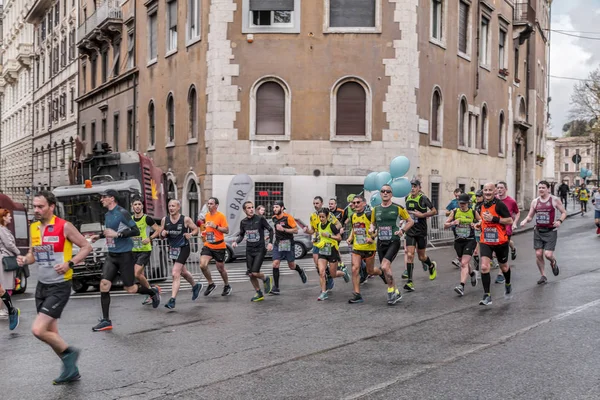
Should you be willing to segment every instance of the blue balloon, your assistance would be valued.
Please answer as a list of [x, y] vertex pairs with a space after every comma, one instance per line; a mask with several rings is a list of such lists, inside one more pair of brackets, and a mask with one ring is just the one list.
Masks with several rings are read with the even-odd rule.
[[584, 178], [587, 177], [587, 171], [589, 171], [585, 168], [581, 168], [580, 171], [580, 177]]
[[373, 207], [380, 205], [382, 203], [382, 199], [381, 198], [380, 193], [376, 192], [371, 196], [370, 201], [370, 205]]
[[399, 178], [394, 180], [391, 184], [392, 189], [394, 197], [398, 198], [402, 198], [408, 195], [411, 191], [411, 184], [408, 178], [402, 177], [404, 178]]
[[370, 172], [365, 178], [364, 184], [364, 188], [367, 192], [368, 191], [378, 190], [379, 188], [376, 183], [376, 178], [378, 174], [377, 172]]
[[383, 186], [389, 183], [392, 179], [392, 177], [390, 173], [386, 171], [382, 171], [384, 172], [379, 172], [376, 177], [376, 188], [372, 190], [380, 190], [382, 186]]
[[410, 167], [410, 162], [408, 158], [404, 156], [397, 156], [391, 161], [390, 166], [390, 173], [393, 178], [398, 178], [402, 177], [409, 171]]
[[587, 173], [587, 177], [591, 177], [593, 174], [594, 173], [590, 170], [588, 170]]

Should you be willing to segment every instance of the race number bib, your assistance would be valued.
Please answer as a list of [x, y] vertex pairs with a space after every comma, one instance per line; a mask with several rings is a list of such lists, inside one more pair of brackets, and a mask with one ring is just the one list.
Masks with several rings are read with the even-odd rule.
[[140, 248], [143, 246], [142, 239], [140, 236], [135, 236], [137, 237], [132, 237], [133, 245], [134, 248]]
[[107, 248], [112, 249], [110, 248], [115, 248], [116, 246], [114, 239], [115, 238], [106, 238], [106, 242]]
[[247, 242], [251, 243], [255, 243], [259, 242], [260, 238], [259, 231], [257, 230], [250, 230], [246, 231], [246, 238]]
[[332, 246], [330, 243], [326, 243], [323, 248], [319, 249], [319, 253], [320, 255], [329, 256], [332, 254]]
[[280, 240], [278, 244], [278, 250], [281, 252], [291, 251], [291, 241], [289, 240]]
[[355, 228], [354, 231], [355, 239], [355, 243], [358, 244], [367, 244], [366, 228]]
[[392, 228], [391, 226], [383, 226], [379, 227], [379, 236], [380, 240], [384, 241], [388, 241], [392, 240], [393, 235]]
[[412, 220], [413, 220], [415, 224], [419, 221], [418, 217], [416, 217], [414, 212], [410, 211], [412, 212], [409, 212], [409, 214]]
[[172, 260], [177, 260], [179, 257], [181, 250], [181, 248], [177, 247], [171, 247], [169, 251], [169, 258]]
[[39, 267], [48, 268], [53, 268], [56, 263], [54, 251], [54, 247], [51, 245], [42, 245], [33, 247], [33, 254], [36, 261]]
[[543, 211], [541, 212], [536, 212], [536, 224], [539, 225], [548, 225], [554, 222], [550, 220], [550, 213], [547, 211]]
[[484, 229], [484, 241], [487, 243], [499, 243], [499, 235], [498, 231], [496, 227], [490, 227]]
[[211, 244], [215, 242], [215, 236], [214, 232], [210, 231], [208, 231], [206, 235], [206, 239], [208, 243], [212, 243]]
[[460, 224], [457, 226], [455, 231], [458, 238], [467, 238], [469, 237], [471, 233], [471, 229], [470, 225], [464, 224]]

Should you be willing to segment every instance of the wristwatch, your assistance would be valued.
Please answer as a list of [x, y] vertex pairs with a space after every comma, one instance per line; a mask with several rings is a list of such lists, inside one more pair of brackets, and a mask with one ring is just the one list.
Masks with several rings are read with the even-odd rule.
[[73, 269], [75, 265], [75, 264], [74, 262], [70, 260], [68, 263], [69, 267], [69, 268]]

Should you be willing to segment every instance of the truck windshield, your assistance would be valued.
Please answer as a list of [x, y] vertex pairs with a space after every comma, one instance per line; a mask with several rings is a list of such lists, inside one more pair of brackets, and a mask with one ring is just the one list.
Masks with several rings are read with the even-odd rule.
[[[78, 230], [82, 231], [82, 225], [85, 231], [90, 230], [84, 228], [96, 225], [97, 229], [92, 230], [100, 230], [104, 223], [104, 216], [107, 210], [101, 204], [99, 194], [88, 194], [84, 195], [66, 196], [58, 198], [58, 203], [57, 212], [58, 216], [72, 223]], [[130, 209], [129, 198], [129, 192], [120, 192], [121, 198], [119, 204], [128, 211]]]

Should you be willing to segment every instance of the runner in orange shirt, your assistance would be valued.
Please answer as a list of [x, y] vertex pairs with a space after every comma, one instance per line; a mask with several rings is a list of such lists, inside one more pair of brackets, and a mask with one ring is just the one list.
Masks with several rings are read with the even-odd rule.
[[205, 230], [202, 234], [204, 241], [204, 245], [201, 251], [200, 267], [208, 282], [208, 286], [204, 293], [205, 297], [209, 295], [216, 289], [216, 285], [213, 281], [208, 266], [209, 262], [213, 259], [215, 260], [217, 269], [221, 276], [225, 285], [221, 296], [227, 296], [231, 294], [232, 289], [228, 281], [228, 276], [224, 263], [227, 250], [224, 235], [229, 233], [228, 223], [225, 215], [218, 211], [219, 199], [212, 197], [207, 201], [208, 211], [205, 217]]

